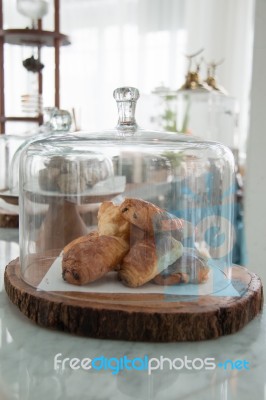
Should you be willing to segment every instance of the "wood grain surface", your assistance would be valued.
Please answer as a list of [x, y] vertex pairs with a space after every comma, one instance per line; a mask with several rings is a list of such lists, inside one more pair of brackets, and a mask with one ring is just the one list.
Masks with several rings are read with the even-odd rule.
[[[150, 294], [102, 294], [70, 292], [50, 292], [38, 291], [21, 279], [19, 259], [15, 259], [7, 266], [5, 272], [5, 289], [11, 301], [19, 308], [21, 312], [41, 326], [84, 336], [105, 339], [157, 342], [190, 341], [196, 341], [216, 338], [239, 331], [262, 310], [263, 298], [263, 290], [260, 278], [255, 274], [250, 272], [245, 268], [237, 266], [232, 266], [232, 284], [239, 293], [239, 297], [197, 296], [177, 296]], [[47, 269], [42, 266], [42, 276]], [[36, 282], [40, 279], [36, 273]]]

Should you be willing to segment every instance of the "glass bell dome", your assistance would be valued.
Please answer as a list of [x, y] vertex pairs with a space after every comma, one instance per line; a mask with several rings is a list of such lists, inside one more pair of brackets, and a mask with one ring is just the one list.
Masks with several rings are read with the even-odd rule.
[[188, 71], [185, 82], [176, 93], [176, 107], [175, 112], [176, 118], [175, 122], [177, 131], [194, 135], [194, 134], [207, 140], [220, 141], [231, 149], [238, 148], [237, 128], [238, 122], [238, 103], [236, 99], [229, 95], [225, 89], [217, 83], [216, 74], [216, 69], [223, 61], [208, 63], [207, 79], [203, 82], [199, 74], [200, 64], [197, 64], [197, 70], [190, 70], [190, 65], [189, 63]]
[[73, 133], [69, 135], [52, 135], [30, 143], [21, 150], [19, 174], [20, 194], [20, 259], [22, 279], [33, 287], [69, 297], [78, 291], [102, 294], [102, 302], [106, 293], [120, 294], [119, 301], [130, 301], [132, 293], [193, 296], [222, 293], [227, 296], [231, 284], [230, 277], [234, 237], [233, 218], [234, 186], [234, 159], [230, 150], [221, 144], [181, 134], [143, 130], [138, 127], [135, 118], [135, 107], [140, 94], [136, 88], [126, 87], [114, 90], [119, 116], [117, 127], [110, 131]]
[[18, 196], [19, 192], [19, 162], [22, 151], [27, 146], [34, 141], [36, 141], [52, 136], [63, 135], [69, 132], [71, 128], [72, 120], [71, 116], [69, 112], [65, 110], [60, 110], [55, 107], [48, 107], [44, 109], [43, 125], [41, 125], [35, 135], [33, 135], [23, 140], [13, 153], [10, 163], [10, 167], [8, 170], [7, 186], [10, 194], [14, 196]]
[[0, 192], [4, 192], [8, 190], [9, 182], [9, 172], [11, 168], [12, 158], [13, 160], [14, 155], [19, 147], [23, 145], [23, 143], [29, 138], [24, 136], [3, 134], [0, 137]]

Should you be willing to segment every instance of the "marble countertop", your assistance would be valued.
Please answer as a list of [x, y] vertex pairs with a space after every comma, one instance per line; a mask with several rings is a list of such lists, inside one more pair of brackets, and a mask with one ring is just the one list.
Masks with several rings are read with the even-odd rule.
[[[45, 329], [37, 326], [21, 314], [9, 300], [4, 290], [3, 279], [4, 270], [7, 263], [19, 255], [18, 231], [14, 229], [0, 229], [0, 260], [1, 264], [0, 285], [0, 400], [99, 400], [128, 400], [133, 399], [144, 400], [184, 400], [249, 400], [254, 398], [258, 400], [266, 399], [266, 375], [264, 369], [266, 365], [266, 317], [265, 312], [257, 317], [239, 333], [215, 340], [195, 343], [180, 343], [158, 344], [100, 340], [84, 338]], [[125, 356], [129, 359], [139, 357], [179, 359], [188, 360], [215, 358], [216, 367], [212, 370], [200, 369], [169, 369], [169, 364], [165, 363], [162, 370], [147, 371], [123, 370], [116, 374], [109, 370], [73, 370], [68, 366], [54, 370], [54, 358], [60, 352], [63, 358], [74, 358], [115, 357], [120, 358]], [[232, 363], [227, 363], [225, 368], [217, 365], [228, 360], [237, 360], [246, 361], [249, 369], [232, 367]]]

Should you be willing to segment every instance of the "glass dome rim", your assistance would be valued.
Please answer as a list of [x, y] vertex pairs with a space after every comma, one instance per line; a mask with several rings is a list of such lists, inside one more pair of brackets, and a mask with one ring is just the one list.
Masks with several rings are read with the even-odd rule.
[[109, 146], [113, 144], [119, 146], [120, 144], [137, 145], [143, 144], [144, 145], [179, 145], [192, 145], [194, 144], [200, 148], [217, 148], [219, 147], [231, 152], [230, 148], [222, 143], [217, 141], [205, 140], [198, 136], [179, 133], [176, 133], [165, 131], [148, 130], [139, 128], [134, 133], [122, 135], [119, 130], [115, 129], [108, 129], [100, 131], [89, 131], [89, 130], [69, 132], [58, 135], [52, 135], [35, 140], [29, 143], [28, 146], [25, 146], [25, 150], [33, 146], [50, 144], [54, 145], [57, 143], [73, 143], [75, 142], [79, 143], [83, 142], [91, 143], [99, 142], [100, 145], [104, 143]]

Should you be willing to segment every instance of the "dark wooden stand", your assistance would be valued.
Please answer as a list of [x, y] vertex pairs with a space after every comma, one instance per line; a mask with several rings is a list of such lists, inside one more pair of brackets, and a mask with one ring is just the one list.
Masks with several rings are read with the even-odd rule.
[[[241, 267], [236, 266], [232, 267], [232, 283], [242, 296], [238, 297], [201, 296], [197, 298], [189, 297], [175, 297], [153, 294], [142, 295], [136, 294], [101, 294], [70, 292], [52, 292], [38, 291], [21, 280], [19, 260], [15, 259], [7, 266], [5, 272], [5, 289], [11, 301], [29, 318], [42, 326], [79, 335], [97, 338], [155, 342], [194, 341], [217, 338], [221, 336], [237, 332], [257, 315], [262, 310], [263, 298], [262, 283], [258, 276]], [[34, 267], [38, 276], [37, 262]]]

